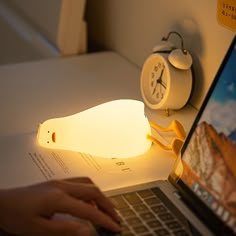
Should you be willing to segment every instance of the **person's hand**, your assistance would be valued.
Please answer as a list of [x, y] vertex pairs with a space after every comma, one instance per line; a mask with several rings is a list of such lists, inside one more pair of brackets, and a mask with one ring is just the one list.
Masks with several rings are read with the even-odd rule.
[[63, 220], [63, 216], [59, 219], [55, 214], [67, 214], [77, 218], [82, 219], [115, 232], [120, 232], [119, 219], [110, 200], [104, 196], [99, 189], [93, 183], [89, 178], [72, 178], [74, 179], [55, 180], [30, 186], [0, 191], [0, 228], [11, 234], [24, 235], [31, 235], [35, 236], [40, 235], [46, 236], [47, 235], [57, 236], [90, 235], [92, 229], [87, 225], [78, 220]]

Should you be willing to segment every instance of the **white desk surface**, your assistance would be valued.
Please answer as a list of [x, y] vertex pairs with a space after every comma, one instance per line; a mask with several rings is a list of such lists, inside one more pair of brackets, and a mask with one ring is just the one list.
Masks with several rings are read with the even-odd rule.
[[[36, 131], [38, 124], [50, 118], [59, 117], [70, 115], [110, 100], [126, 98], [142, 100], [140, 92], [140, 75], [141, 69], [120, 56], [113, 52], [101, 52], [103, 53], [89, 54], [66, 58], [61, 58], [32, 62], [0, 66], [0, 107], [1, 111], [0, 122], [0, 135], [8, 135]], [[166, 126], [174, 119], [180, 120], [188, 133], [197, 112], [192, 106], [188, 106], [180, 111], [173, 111], [169, 117], [165, 116], [163, 111], [152, 111], [146, 108], [146, 113], [149, 119], [156, 122], [161, 125]], [[170, 172], [174, 160], [170, 156], [169, 167], [165, 171]]]
[[111, 52], [104, 53], [88, 54], [80, 56], [66, 58], [52, 59], [34, 62], [0, 66], [0, 107], [1, 111], [0, 124], [0, 134], [9, 134], [32, 131], [37, 129], [38, 124], [49, 118], [64, 116], [76, 113], [98, 104], [114, 99], [125, 98], [141, 99], [139, 88], [139, 68], [131, 64], [116, 54]]

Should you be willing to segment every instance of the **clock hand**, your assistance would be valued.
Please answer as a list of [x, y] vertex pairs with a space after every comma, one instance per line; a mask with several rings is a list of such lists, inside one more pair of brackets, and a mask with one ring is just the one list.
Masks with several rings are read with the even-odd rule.
[[158, 82], [159, 83], [165, 88], [167, 87], [163, 84], [162, 79], [163, 74], [164, 70], [164, 68], [163, 68], [159, 77], [156, 81], [156, 83], [152, 93], [152, 95], [155, 93]]
[[163, 83], [162, 78], [164, 70], [164, 68], [163, 68], [159, 77], [156, 81], [156, 86], [158, 83], [161, 84], [166, 90], [166, 85]]
[[160, 83], [166, 90], [166, 86], [162, 81], [161, 79]]

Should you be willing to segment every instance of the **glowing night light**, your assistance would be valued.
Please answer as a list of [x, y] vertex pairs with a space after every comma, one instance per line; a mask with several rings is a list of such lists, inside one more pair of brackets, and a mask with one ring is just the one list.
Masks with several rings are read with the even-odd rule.
[[37, 138], [40, 145], [47, 148], [60, 149], [76, 151], [106, 158], [110, 158], [114, 157], [125, 158], [137, 156], [143, 154], [151, 147], [152, 141], [147, 137], [151, 135], [151, 130], [149, 122], [144, 113], [144, 104], [140, 101], [125, 99], [121, 99], [105, 103], [73, 115], [61, 118], [49, 119], [39, 126], [38, 134]]

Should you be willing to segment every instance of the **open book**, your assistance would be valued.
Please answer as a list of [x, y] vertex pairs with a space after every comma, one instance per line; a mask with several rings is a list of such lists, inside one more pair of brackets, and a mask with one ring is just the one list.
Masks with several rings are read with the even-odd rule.
[[69, 151], [48, 149], [39, 146], [36, 137], [36, 132], [9, 136], [0, 136], [0, 148], [1, 152], [0, 157], [1, 162], [0, 181], [0, 188], [6, 188], [27, 185], [49, 180], [82, 176], [89, 176], [103, 191], [128, 186], [158, 179], [166, 179], [171, 169], [174, 162], [174, 155], [170, 152], [162, 151], [157, 145], [153, 145], [149, 151], [143, 155], [131, 158], [113, 158], [109, 159], [91, 156], [87, 154]]

